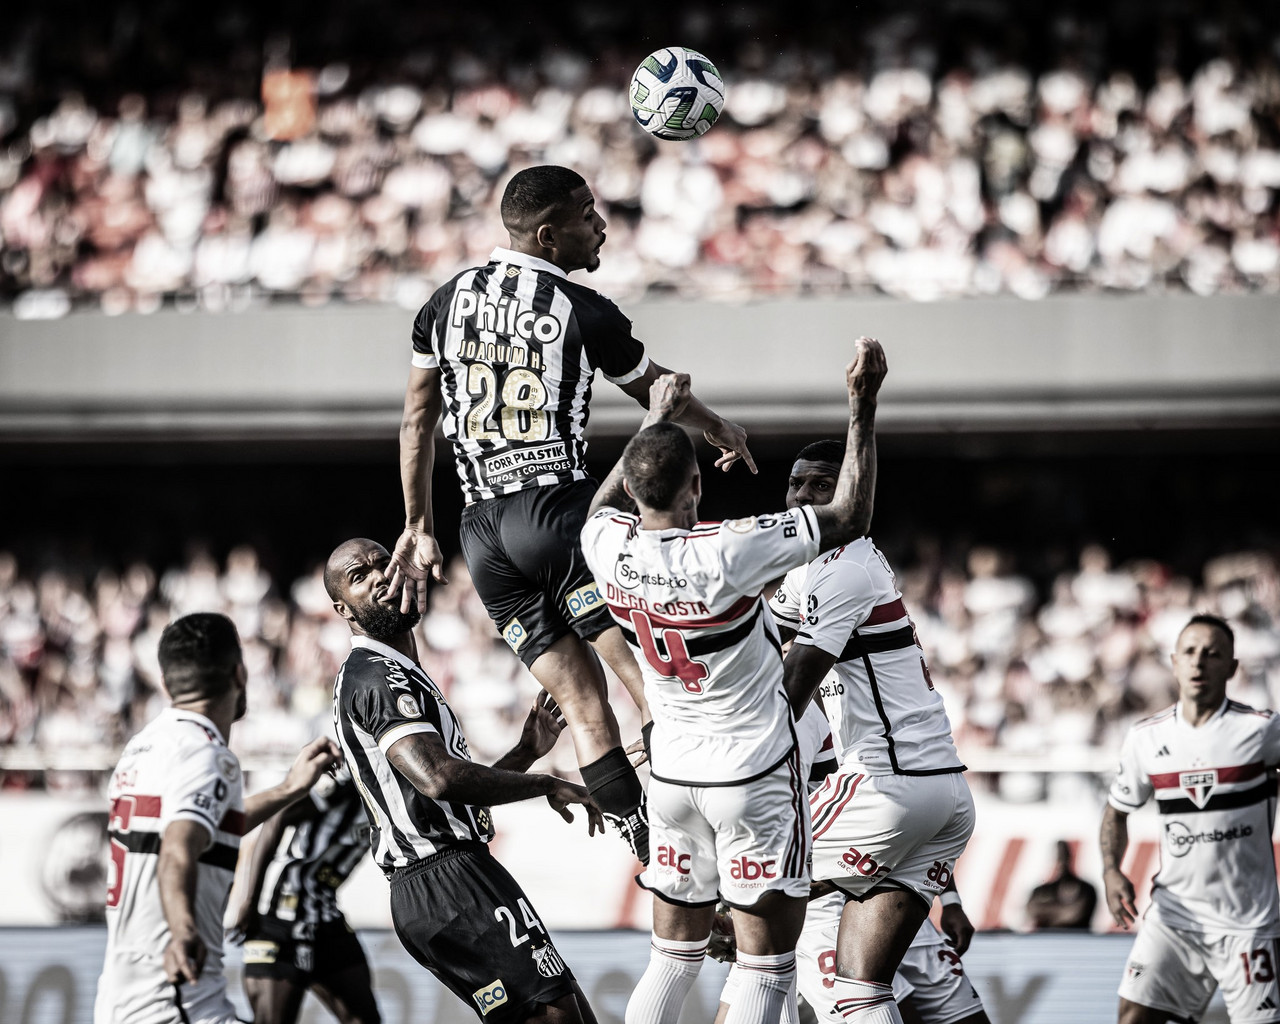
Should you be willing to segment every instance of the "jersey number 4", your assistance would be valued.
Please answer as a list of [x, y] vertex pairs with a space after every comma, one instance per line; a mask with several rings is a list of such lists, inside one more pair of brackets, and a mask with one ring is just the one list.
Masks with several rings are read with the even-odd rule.
[[661, 676], [680, 680], [685, 690], [693, 694], [703, 693], [702, 681], [710, 674], [705, 665], [690, 658], [682, 633], [675, 629], [661, 629], [660, 636], [667, 653], [665, 657], [659, 652], [652, 623], [648, 615], [642, 611], [631, 610], [630, 618], [637, 637], [637, 641], [648, 662]]

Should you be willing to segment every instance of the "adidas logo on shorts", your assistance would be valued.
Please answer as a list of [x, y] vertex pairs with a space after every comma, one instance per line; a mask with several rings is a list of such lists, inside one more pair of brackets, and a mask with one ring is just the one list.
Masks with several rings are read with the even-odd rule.
[[1277, 1009], [1276, 1004], [1270, 997], [1265, 997], [1261, 1003], [1256, 1008], [1258, 1012]]

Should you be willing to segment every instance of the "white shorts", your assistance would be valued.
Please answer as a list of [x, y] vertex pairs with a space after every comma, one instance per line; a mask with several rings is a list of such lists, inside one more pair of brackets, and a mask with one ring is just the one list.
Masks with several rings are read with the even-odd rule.
[[894, 979], [893, 988], [895, 1000], [900, 1003], [910, 997], [924, 1024], [954, 1024], [984, 1010], [981, 999], [966, 975], [960, 957], [949, 945], [931, 921], [926, 920], [903, 958]]
[[[981, 1000], [965, 974], [960, 959], [930, 921], [926, 920], [906, 953], [893, 981], [894, 1000], [900, 1003], [910, 996], [925, 1024], [954, 1024], [983, 1010]], [[840, 918], [846, 898], [843, 893], [832, 893], [810, 902], [797, 950], [797, 982], [799, 994], [813, 1009], [820, 1022], [844, 1022], [836, 1008], [833, 993], [833, 980], [836, 974], [836, 950]]]
[[793, 896], [807, 897], [810, 886], [810, 832], [804, 780], [800, 779], [796, 755], [764, 778], [740, 785], [691, 787], [650, 780], [648, 797], [651, 861], [638, 882], [668, 902], [692, 906], [710, 905], [722, 897], [729, 905], [748, 909], [767, 891], [781, 891]]
[[855, 899], [886, 883], [914, 892], [929, 906], [945, 886], [974, 829], [975, 811], [969, 788], [961, 773], [920, 776], [870, 776], [845, 767], [829, 776], [810, 798], [813, 827], [813, 877], [830, 881]]
[[[161, 960], [124, 955], [107, 956], [99, 983], [94, 1012], [94, 1024], [171, 1024], [184, 1019], [191, 1024], [238, 1024], [237, 1013], [227, 997], [225, 974], [206, 971], [195, 985], [185, 984], [179, 988], [167, 980]], [[179, 991], [185, 1019], [177, 1012]]]
[[1153, 904], [1146, 912], [1132, 948], [1119, 989], [1121, 999], [1180, 1015], [1200, 1017], [1218, 986], [1222, 989], [1231, 1024], [1277, 1024], [1280, 1020], [1280, 986], [1276, 980], [1280, 964], [1280, 943], [1274, 934], [1198, 933], [1172, 927], [1162, 921], [1157, 906]]

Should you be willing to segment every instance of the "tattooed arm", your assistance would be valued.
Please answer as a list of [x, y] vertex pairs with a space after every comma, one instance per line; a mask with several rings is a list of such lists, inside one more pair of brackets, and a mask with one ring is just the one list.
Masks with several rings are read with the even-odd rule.
[[451, 755], [438, 733], [413, 733], [398, 740], [388, 748], [387, 757], [390, 764], [422, 794], [433, 799], [482, 806], [505, 804], [542, 796], [568, 821], [573, 821], [567, 805], [580, 804], [587, 808], [590, 831], [593, 835], [597, 824], [603, 832], [603, 818], [585, 789], [554, 776], [486, 766]]
[[1136, 920], [1135, 890], [1131, 881], [1120, 869], [1128, 844], [1127, 814], [1108, 804], [1104, 812], [1100, 832], [1100, 843], [1106, 899], [1108, 908], [1116, 924], [1126, 929]]

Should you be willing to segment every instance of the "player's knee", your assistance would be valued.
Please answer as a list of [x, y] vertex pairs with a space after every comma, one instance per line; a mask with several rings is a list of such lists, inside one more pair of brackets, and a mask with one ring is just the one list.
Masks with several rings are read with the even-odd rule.
[[546, 1004], [540, 1004], [533, 1013], [525, 1019], [525, 1024], [583, 1024], [583, 1016], [579, 1007], [576, 995], [570, 994]]

